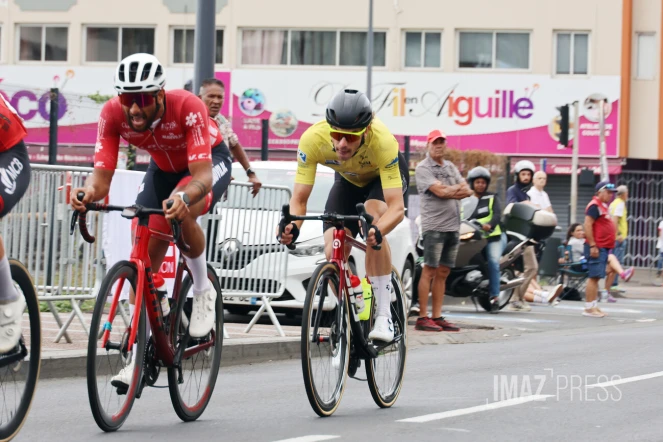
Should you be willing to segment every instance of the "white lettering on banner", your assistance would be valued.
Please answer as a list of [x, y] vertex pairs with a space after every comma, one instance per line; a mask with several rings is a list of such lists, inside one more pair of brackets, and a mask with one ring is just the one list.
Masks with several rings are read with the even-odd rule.
[[213, 167], [213, 186], [228, 172], [226, 165], [223, 163], [219, 163]]
[[14, 158], [8, 165], [7, 168], [0, 168], [0, 180], [5, 187], [5, 194], [13, 195], [16, 189], [16, 180], [20, 174], [24, 167], [18, 158]]

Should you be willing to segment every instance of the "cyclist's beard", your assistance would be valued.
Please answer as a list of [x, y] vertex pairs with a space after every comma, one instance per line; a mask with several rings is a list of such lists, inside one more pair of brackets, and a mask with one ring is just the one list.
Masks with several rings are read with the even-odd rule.
[[127, 114], [127, 120], [128, 124], [133, 131], [138, 132], [143, 132], [149, 130], [153, 124], [159, 112], [159, 105], [160, 104], [156, 103], [155, 109], [153, 114], [148, 118], [145, 111], [141, 109], [141, 116], [145, 121], [144, 127], [138, 130], [133, 124], [132, 117], [130, 113]]

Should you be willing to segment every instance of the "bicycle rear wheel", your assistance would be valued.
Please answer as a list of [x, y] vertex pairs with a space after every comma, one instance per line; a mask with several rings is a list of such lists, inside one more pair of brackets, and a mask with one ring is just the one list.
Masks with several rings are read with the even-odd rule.
[[[400, 278], [395, 268], [392, 268], [391, 283], [392, 281], [391, 310], [394, 332], [394, 340], [389, 344], [380, 348], [377, 357], [366, 361], [366, 371], [369, 388], [375, 403], [382, 408], [391, 407], [396, 401], [401, 390], [405, 370], [407, 347], [407, 312], [405, 308], [405, 297]], [[377, 302], [373, 302], [371, 312], [371, 328], [377, 311]]]
[[[97, 297], [90, 327], [87, 362], [87, 374], [88, 396], [93, 416], [98, 426], [105, 432], [115, 431], [122, 426], [129, 414], [142, 381], [144, 356], [146, 341], [146, 314], [144, 301], [140, 313], [140, 318], [136, 338], [137, 347], [135, 356], [132, 348], [128, 348], [131, 320], [128, 313], [123, 311], [123, 306], [118, 302], [116, 314], [112, 322], [109, 321], [108, 309], [117, 291], [127, 290], [129, 284], [135, 291], [137, 279], [137, 271], [135, 265], [128, 261], [121, 261], [114, 265], [108, 272], [102, 283]], [[134, 364], [128, 388], [116, 387], [111, 384], [112, 378], [117, 375], [126, 367], [130, 366], [133, 357]], [[105, 330], [109, 330], [106, 348], [101, 347]]]
[[350, 335], [347, 298], [341, 293], [342, 302], [337, 302], [340, 289], [340, 275], [337, 266], [331, 263], [322, 263], [315, 269], [307, 288], [307, 293], [302, 314], [301, 345], [303, 378], [310, 405], [319, 416], [324, 417], [332, 415], [340, 403], [346, 385], [350, 348]]
[[[39, 308], [36, 292], [29, 272], [19, 261], [9, 260], [11, 275], [15, 286], [20, 296], [24, 296], [26, 302], [27, 316], [23, 314], [22, 335], [16, 348], [0, 356], [0, 400], [3, 405], [0, 414], [0, 441], [8, 441], [14, 438], [23, 425], [29, 412], [39, 376], [40, 366], [41, 333]], [[28, 323], [26, 328], [26, 318]]]
[[[181, 371], [176, 367], [168, 367], [168, 382], [171, 400], [176, 413], [185, 422], [196, 420], [201, 416], [209, 402], [214, 389], [220, 367], [223, 341], [223, 307], [222, 294], [219, 280], [213, 268], [208, 265], [207, 271], [209, 280], [217, 294], [215, 309], [216, 317], [215, 325], [211, 333], [204, 338], [194, 340], [189, 338], [188, 342], [183, 342], [187, 334], [189, 316], [191, 311], [190, 306], [191, 298], [184, 302], [178, 302], [179, 309], [175, 317], [174, 323], [177, 331], [174, 335], [174, 347], [184, 344], [187, 348], [208, 343], [213, 340], [213, 346], [200, 351], [181, 361]], [[187, 276], [183, 282], [179, 297], [186, 297], [191, 290], [193, 285], [191, 277]], [[188, 302], [189, 308], [185, 308]]]

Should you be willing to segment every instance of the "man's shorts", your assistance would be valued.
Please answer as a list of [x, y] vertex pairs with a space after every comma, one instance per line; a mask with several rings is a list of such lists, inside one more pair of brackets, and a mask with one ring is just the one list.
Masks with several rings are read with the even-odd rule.
[[[189, 170], [177, 173], [171, 173], [165, 172], [158, 168], [153, 160], [151, 160], [145, 175], [138, 195], [136, 200], [136, 204], [149, 208], [156, 209], [161, 209], [163, 201], [169, 198], [171, 194], [181, 180], [191, 175]], [[210, 208], [213, 208], [215, 203], [219, 201], [227, 189], [231, 179], [231, 173], [232, 161], [229, 155], [229, 152], [223, 141], [222, 143], [212, 148], [212, 162], [213, 174], [212, 197]]]
[[460, 241], [458, 232], [446, 232], [428, 231], [423, 233], [424, 259], [424, 265], [435, 268], [439, 266], [444, 266], [450, 268], [454, 268]]
[[610, 249], [604, 248], [599, 248], [599, 256], [596, 258], [592, 258], [590, 254], [590, 248], [588, 244], [585, 244], [585, 256], [587, 257], [588, 275], [589, 278], [596, 278], [601, 279], [606, 277], [606, 271]]
[[9, 149], [0, 153], [0, 218], [5, 217], [21, 199], [29, 186], [31, 178], [31, 169], [27, 149], [23, 141], [21, 141]]
[[[385, 201], [381, 181], [379, 177], [363, 187], [356, 186], [345, 179], [336, 171], [334, 184], [331, 189], [325, 207], [325, 213], [334, 213], [342, 215], [357, 215], [356, 205], [373, 199], [376, 200]], [[403, 155], [399, 152], [399, 166], [402, 182], [402, 190], [404, 195], [407, 192], [409, 184], [409, 171], [407, 163]], [[359, 224], [354, 222], [346, 225], [355, 238], [359, 232]], [[331, 223], [324, 222], [323, 231], [333, 227]]]

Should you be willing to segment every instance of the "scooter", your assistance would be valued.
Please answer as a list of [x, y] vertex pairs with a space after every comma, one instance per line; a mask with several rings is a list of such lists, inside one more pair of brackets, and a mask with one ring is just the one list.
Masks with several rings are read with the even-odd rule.
[[[498, 305], [500, 310], [509, 303], [514, 290], [524, 282], [524, 278], [515, 278], [515, 270], [522, 271], [522, 256], [526, 248], [553, 234], [557, 219], [552, 220], [545, 214], [535, 217], [534, 212], [541, 212], [526, 204], [517, 203], [508, 205], [505, 210], [502, 224], [506, 228], [507, 244], [500, 261], [501, 281]], [[456, 297], [471, 297], [476, 306], [477, 301], [487, 312], [491, 310], [487, 261], [483, 253], [487, 243], [483, 235], [481, 226], [478, 222], [462, 219], [459, 233], [460, 243], [455, 264], [447, 278], [445, 295]], [[423, 263], [423, 235], [421, 231], [421, 222], [419, 217], [414, 221], [420, 231], [416, 249], [420, 256], [415, 269], [414, 291], [416, 296]], [[476, 198], [470, 197], [461, 201], [464, 215], [473, 213], [478, 201]]]

